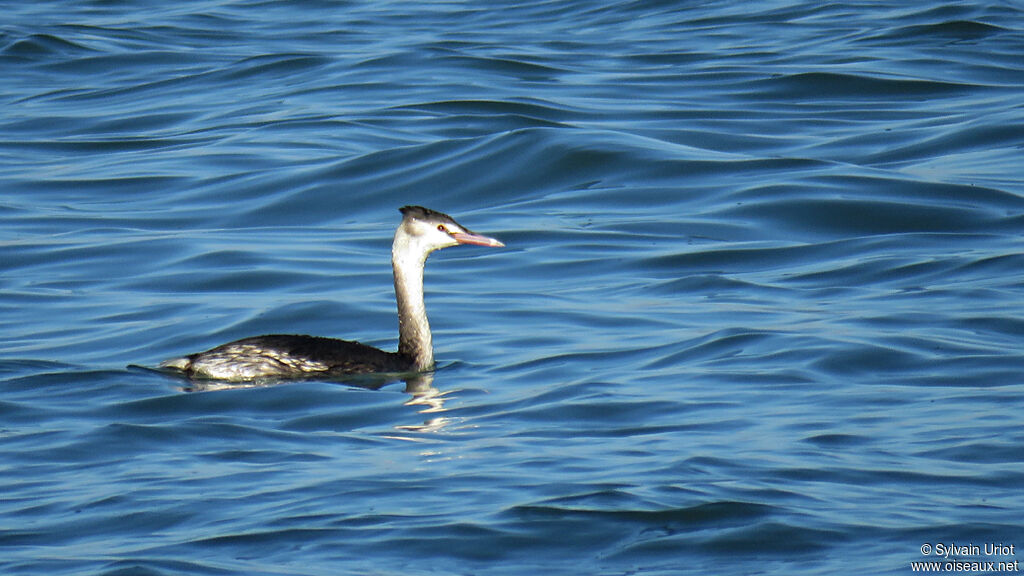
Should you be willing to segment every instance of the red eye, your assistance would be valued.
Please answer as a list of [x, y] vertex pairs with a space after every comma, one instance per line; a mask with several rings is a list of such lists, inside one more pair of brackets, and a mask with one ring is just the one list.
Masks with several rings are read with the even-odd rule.
[[448, 231], [444, 224], [439, 224], [437, 227], [438, 230], [444, 233], [448, 233]]

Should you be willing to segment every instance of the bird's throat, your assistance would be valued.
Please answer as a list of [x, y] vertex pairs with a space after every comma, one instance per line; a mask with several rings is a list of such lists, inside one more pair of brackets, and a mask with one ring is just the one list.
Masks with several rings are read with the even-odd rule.
[[411, 358], [414, 364], [413, 369], [417, 371], [432, 370], [434, 363], [431, 332], [425, 309], [423, 275], [425, 258], [396, 249], [393, 253], [393, 265], [395, 289], [399, 323], [399, 341], [398, 352]]

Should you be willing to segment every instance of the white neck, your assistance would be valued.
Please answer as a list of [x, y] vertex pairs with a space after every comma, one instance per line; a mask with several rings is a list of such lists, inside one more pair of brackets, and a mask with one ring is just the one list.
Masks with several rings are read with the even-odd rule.
[[398, 352], [413, 358], [413, 370], [424, 371], [433, 368], [434, 364], [431, 332], [425, 309], [423, 275], [427, 252], [421, 249], [400, 226], [394, 238], [392, 253], [393, 272], [399, 323], [399, 343]]

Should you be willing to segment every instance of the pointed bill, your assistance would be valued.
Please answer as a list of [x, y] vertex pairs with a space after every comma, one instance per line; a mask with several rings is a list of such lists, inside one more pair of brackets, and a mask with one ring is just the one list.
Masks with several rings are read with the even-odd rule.
[[460, 244], [466, 244], [493, 247], [504, 247], [503, 243], [496, 239], [469, 232], [454, 232], [450, 235]]

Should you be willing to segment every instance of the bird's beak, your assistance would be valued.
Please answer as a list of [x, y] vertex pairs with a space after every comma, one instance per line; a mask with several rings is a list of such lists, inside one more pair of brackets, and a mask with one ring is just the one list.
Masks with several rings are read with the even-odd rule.
[[493, 247], [504, 247], [503, 243], [496, 239], [473, 233], [468, 231], [466, 232], [454, 232], [450, 235], [460, 244], [466, 244]]

